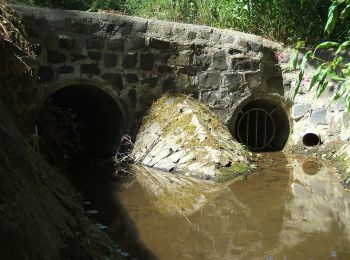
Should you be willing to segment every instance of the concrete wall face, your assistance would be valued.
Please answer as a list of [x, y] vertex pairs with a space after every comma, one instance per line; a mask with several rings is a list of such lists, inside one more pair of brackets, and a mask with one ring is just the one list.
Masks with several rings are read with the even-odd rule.
[[[289, 71], [289, 57], [290, 51], [275, 43], [256, 36], [228, 30], [221, 30], [209, 27], [149, 20], [133, 17], [95, 13], [23, 7], [14, 7], [23, 14], [23, 20], [31, 42], [37, 44], [38, 64], [33, 65], [34, 71], [39, 78], [38, 83], [43, 99], [59, 88], [75, 84], [92, 84], [104, 90], [121, 103], [127, 118], [131, 119], [128, 124], [133, 131], [152, 103], [166, 92], [179, 92], [191, 94], [205, 103], [220, 116], [224, 123], [228, 123], [242, 103], [255, 98], [267, 98], [278, 103], [290, 114], [291, 103], [291, 86], [296, 73]], [[291, 142], [295, 143], [300, 139], [301, 131], [299, 126], [301, 121], [309, 121], [313, 126], [326, 128], [316, 111], [307, 116], [314, 107], [308, 109], [308, 103], [303, 99], [311, 94], [300, 96], [293, 108], [293, 115], [297, 112], [303, 116], [294, 117], [296, 128], [292, 135]], [[326, 111], [327, 126], [331, 125], [332, 120]], [[327, 136], [331, 134], [330, 130], [325, 130]], [[307, 110], [304, 114], [299, 110]]]

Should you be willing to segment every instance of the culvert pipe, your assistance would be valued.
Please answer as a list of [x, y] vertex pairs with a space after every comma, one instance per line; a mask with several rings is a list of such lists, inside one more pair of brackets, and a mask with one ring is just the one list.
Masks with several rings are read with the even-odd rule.
[[307, 133], [303, 136], [302, 141], [303, 145], [309, 147], [311, 147], [319, 145], [321, 142], [320, 136], [314, 133]]
[[268, 99], [255, 99], [238, 108], [236, 111], [229, 124], [230, 131], [237, 141], [241, 143], [252, 151], [260, 152], [263, 151], [275, 151], [282, 150], [288, 139], [290, 131], [289, 120], [286, 112], [279, 103]]
[[42, 149], [48, 156], [53, 158], [62, 157], [63, 161], [67, 161], [83, 153], [90, 154], [99, 157], [109, 157], [115, 155], [124, 127], [124, 120], [122, 110], [118, 103], [104, 91], [96, 87], [88, 85], [69, 85], [53, 93], [44, 103], [41, 109], [38, 121], [39, 128], [40, 142]]

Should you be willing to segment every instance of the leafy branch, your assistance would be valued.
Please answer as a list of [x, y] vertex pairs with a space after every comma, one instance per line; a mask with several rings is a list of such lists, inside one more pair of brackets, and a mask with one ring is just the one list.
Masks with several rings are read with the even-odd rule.
[[[338, 100], [340, 97], [344, 97], [345, 99], [348, 112], [350, 112], [350, 62], [346, 62], [344, 58], [344, 51], [350, 47], [350, 40], [340, 43], [329, 41], [323, 42], [319, 44], [312, 50], [307, 50], [304, 41], [298, 41], [295, 47], [293, 56], [291, 60], [291, 68], [295, 70], [298, 66], [299, 55], [303, 55], [300, 53], [305, 53], [299, 67], [299, 74], [295, 84], [293, 99], [297, 95], [304, 77], [306, 67], [310, 62], [314, 61], [319, 64], [317, 68], [314, 72], [309, 87], [309, 91], [316, 87], [316, 91], [317, 97], [320, 97], [327, 87], [330, 81], [337, 82], [338, 87], [333, 97], [334, 100]], [[326, 35], [330, 36], [334, 30], [338, 19], [347, 19], [350, 15], [350, 0], [334, 0], [328, 11], [328, 18], [324, 30]], [[326, 60], [320, 57], [319, 52], [321, 49], [332, 51], [332, 59]], [[303, 0], [300, 2], [303, 4]]]

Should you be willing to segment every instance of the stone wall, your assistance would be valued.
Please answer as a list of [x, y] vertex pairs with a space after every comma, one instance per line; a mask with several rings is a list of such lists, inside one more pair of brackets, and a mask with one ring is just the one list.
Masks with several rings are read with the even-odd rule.
[[345, 101], [343, 97], [337, 101], [333, 101], [333, 96], [337, 88], [336, 84], [332, 83], [328, 86], [322, 95], [318, 98], [316, 96], [316, 90], [308, 91], [310, 81], [312, 77], [312, 73], [316, 69], [311, 65], [306, 68], [307, 72], [302, 83], [300, 90], [294, 101], [294, 104], [291, 110], [291, 118], [293, 119], [294, 123], [293, 133], [291, 137], [292, 144], [300, 144], [303, 136], [307, 133], [314, 133], [320, 136], [321, 143], [326, 144], [335, 141], [341, 141], [345, 142], [350, 140], [350, 114], [347, 110]]
[[103, 89], [120, 102], [127, 119], [131, 118], [130, 125], [134, 124], [145, 112], [153, 101], [157, 99], [165, 92], [178, 92], [189, 93], [206, 103], [227, 123], [231, 117], [235, 106], [241, 101], [252, 95], [277, 95], [283, 98], [284, 90], [281, 69], [274, 55], [282, 50], [280, 45], [256, 36], [228, 30], [221, 30], [209, 27], [158, 21], [118, 15], [14, 6], [23, 14], [24, 22], [32, 43], [37, 44], [38, 64], [33, 66], [40, 85], [41, 96], [43, 100], [59, 88], [73, 84], [91, 84]]
[[222, 30], [204, 26], [158, 21], [112, 14], [83, 12], [15, 6], [23, 15], [23, 20], [32, 43], [37, 44], [38, 63], [32, 66], [38, 78], [39, 91], [42, 101], [60, 88], [74, 84], [83, 84], [95, 86], [105, 91], [115, 99], [121, 107], [130, 132], [136, 135], [137, 127], [151, 104], [165, 92], [178, 92], [191, 94], [206, 104], [217, 113], [225, 124], [235, 124], [235, 117], [242, 105], [249, 101], [261, 98], [272, 100], [279, 104], [290, 117], [291, 134], [289, 145], [299, 144], [304, 134], [311, 131], [321, 135], [321, 139], [325, 141], [336, 139], [348, 140], [350, 135], [349, 116], [345, 113], [342, 101], [328, 106], [330, 93], [316, 101], [314, 93], [308, 93], [302, 89], [292, 109], [292, 87], [298, 71], [290, 71], [289, 62], [291, 50], [278, 44], [256, 36], [228, 30]]

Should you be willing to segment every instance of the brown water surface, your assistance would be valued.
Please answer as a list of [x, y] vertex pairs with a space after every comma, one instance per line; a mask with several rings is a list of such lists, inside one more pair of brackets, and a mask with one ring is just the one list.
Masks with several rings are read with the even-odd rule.
[[[119, 243], [132, 255], [141, 259], [157, 258], [162, 259], [350, 259], [350, 192], [345, 191], [339, 183], [335, 170], [328, 162], [315, 159], [287, 156], [281, 153], [265, 153], [256, 158], [254, 174], [246, 180], [232, 183], [228, 185], [219, 185], [214, 197], [209, 199], [194, 213], [186, 215], [179, 208], [179, 214], [168, 214], [157, 206], [159, 198], [146, 190], [138, 180], [129, 181], [127, 186], [118, 184], [105, 186], [112, 201], [109, 208], [101, 206], [106, 203], [106, 199], [93, 201], [100, 213], [99, 220], [108, 226], [111, 237]], [[118, 202], [119, 209], [115, 211], [111, 210], [113, 202]], [[121, 221], [122, 214], [125, 221]], [[95, 187], [95, 191], [101, 190]]]

